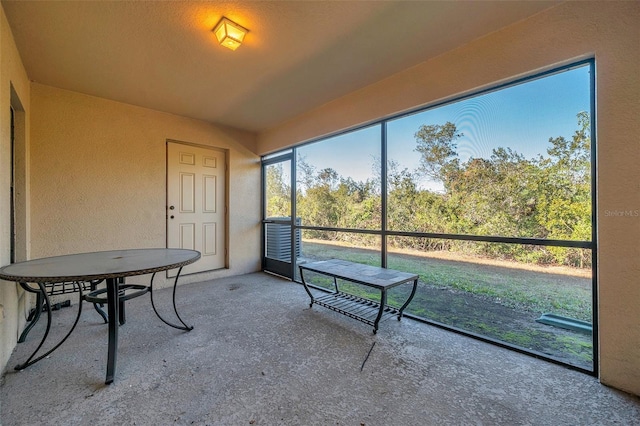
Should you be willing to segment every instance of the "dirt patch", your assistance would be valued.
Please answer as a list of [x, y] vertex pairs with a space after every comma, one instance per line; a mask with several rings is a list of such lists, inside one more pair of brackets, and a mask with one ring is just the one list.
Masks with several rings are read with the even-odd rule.
[[593, 369], [591, 336], [582, 334], [538, 323], [534, 321], [540, 316], [535, 313], [509, 308], [488, 299], [464, 292], [422, 285], [407, 312], [412, 313], [420, 317], [450, 326], [485, 337], [508, 343], [527, 350], [543, 354], [569, 364], [589, 370]]
[[[529, 307], [493, 296], [484, 295], [443, 286], [441, 281], [434, 277], [432, 282], [421, 281], [417, 292], [407, 312], [422, 318], [487, 338], [510, 344], [534, 353], [538, 353], [587, 370], [593, 370], [593, 348], [591, 336], [535, 322], [543, 312], [533, 310]], [[546, 280], [558, 286], [574, 287], [590, 291], [591, 281], [584, 271], [567, 268], [553, 268], [484, 259], [453, 253], [428, 253], [409, 250], [392, 252], [396, 259], [409, 259], [417, 257], [429, 259], [429, 264], [448, 272], [455, 268], [463, 268], [465, 273], [471, 276], [484, 274], [507, 282], [530, 275], [537, 281]], [[360, 248], [323, 241], [305, 240], [303, 244], [308, 244], [305, 256], [313, 252], [320, 256], [327, 255], [334, 257], [348, 256], [354, 253], [371, 254], [372, 249]], [[411, 286], [400, 286], [389, 291], [388, 300], [391, 305], [401, 306], [408, 296]], [[361, 296], [376, 299], [380, 296], [368, 288], [353, 285], [352, 289]], [[311, 244], [320, 244], [327, 249], [311, 250]], [[343, 284], [340, 288], [345, 289], [350, 284]], [[320, 260], [312, 257], [306, 260]]]

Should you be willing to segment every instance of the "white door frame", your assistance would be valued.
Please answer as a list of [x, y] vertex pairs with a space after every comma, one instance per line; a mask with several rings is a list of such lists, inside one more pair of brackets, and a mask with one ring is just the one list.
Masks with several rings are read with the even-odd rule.
[[[166, 176], [165, 201], [166, 216], [165, 225], [165, 242], [167, 249], [169, 246], [169, 218], [170, 214], [169, 205], [169, 167], [168, 144], [170, 143], [182, 145], [219, 152], [224, 154], [225, 163], [224, 204], [224, 229], [225, 233], [224, 240], [224, 270], [229, 268], [229, 190], [230, 179], [229, 181], [229, 150], [223, 148], [172, 139], [166, 139], [166, 147], [165, 151], [166, 163], [166, 167], [165, 172]], [[207, 271], [189, 273], [188, 271], [183, 271], [182, 275], [187, 275], [195, 273], [203, 273]], [[175, 270], [170, 276], [171, 271], [167, 271], [167, 277], [171, 276], [175, 276]]]

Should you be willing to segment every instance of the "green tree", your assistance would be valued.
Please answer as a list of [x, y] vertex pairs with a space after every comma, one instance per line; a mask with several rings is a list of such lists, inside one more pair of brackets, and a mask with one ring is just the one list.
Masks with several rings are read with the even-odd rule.
[[[495, 148], [490, 158], [472, 158], [465, 162], [459, 160], [457, 152], [457, 139], [462, 136], [452, 122], [441, 125], [422, 125], [416, 135], [416, 151], [421, 154], [419, 172], [443, 183], [445, 188], [444, 195], [416, 189], [415, 177], [407, 170], [389, 176], [390, 197], [399, 207], [394, 206], [390, 223], [401, 223], [406, 231], [439, 229], [447, 233], [544, 238], [567, 240], [591, 240], [591, 200], [590, 119], [585, 111], [578, 115], [578, 129], [571, 139], [559, 137], [549, 139], [548, 157], [528, 159], [509, 148]], [[490, 256], [538, 262], [554, 262], [578, 266], [590, 266], [589, 251], [560, 247], [528, 247], [517, 245], [452, 242], [451, 246]], [[421, 195], [425, 192], [430, 193], [428, 198]], [[434, 199], [439, 201], [435, 210]]]
[[[591, 159], [590, 122], [588, 113], [578, 113], [578, 129], [571, 139], [559, 137], [549, 139], [548, 156], [529, 159], [509, 148], [495, 148], [489, 158], [472, 158], [463, 162], [458, 158], [457, 141], [462, 135], [451, 121], [441, 125], [422, 125], [416, 133], [416, 150], [420, 155], [420, 166], [415, 170], [401, 169], [398, 163], [390, 161], [387, 166], [387, 222], [389, 229], [402, 231], [516, 237], [527, 237], [569, 240], [591, 240]], [[342, 177], [332, 167], [318, 171], [301, 157], [298, 161], [298, 212], [306, 225], [352, 229], [378, 229], [381, 223], [381, 178], [378, 174], [364, 182]], [[589, 251], [559, 247], [527, 246], [520, 244], [502, 244], [422, 238], [391, 238], [390, 243], [396, 247], [424, 250], [461, 250], [491, 257], [542, 263], [556, 263], [586, 267], [590, 266]], [[276, 169], [266, 176], [270, 183], [269, 200], [282, 211], [287, 210], [288, 185], [280, 183], [283, 171]], [[308, 236], [326, 239], [337, 239], [357, 245], [377, 245], [380, 239], [367, 235], [343, 232], [307, 231]], [[444, 192], [430, 191], [419, 186], [423, 175], [444, 184]], [[381, 169], [378, 159], [374, 161], [374, 169]]]
[[285, 179], [285, 175], [282, 162], [277, 164], [267, 166], [266, 173], [266, 213], [267, 217], [289, 217], [291, 213], [291, 187], [288, 179]]
[[[547, 237], [551, 239], [591, 241], [592, 231], [591, 180], [591, 154], [590, 121], [588, 112], [582, 112], [577, 115], [578, 127], [572, 138], [568, 140], [563, 137], [549, 138], [551, 146], [548, 150], [549, 158], [540, 160], [540, 166], [544, 171], [545, 178], [541, 185], [540, 198], [540, 207], [537, 212], [539, 221], [547, 230]], [[559, 247], [549, 248], [558, 262], [582, 267], [591, 265], [589, 253], [584, 250]]]
[[416, 182], [416, 176], [406, 168], [399, 170], [397, 162], [389, 162], [388, 169], [387, 185], [388, 189], [388, 205], [387, 224], [390, 229], [406, 231], [422, 231], [416, 223], [414, 213], [418, 210], [417, 199], [419, 192]]
[[456, 171], [458, 165], [457, 152], [457, 140], [464, 135], [462, 133], [458, 133], [455, 124], [447, 122], [443, 125], [422, 125], [415, 134], [416, 142], [416, 151], [421, 154], [420, 165], [420, 171], [432, 178], [441, 181], [446, 185], [448, 182], [447, 178]]

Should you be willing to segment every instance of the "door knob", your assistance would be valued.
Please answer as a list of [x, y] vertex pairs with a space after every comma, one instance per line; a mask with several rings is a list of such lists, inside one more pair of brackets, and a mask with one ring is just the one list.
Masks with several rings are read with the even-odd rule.
[[174, 219], [174, 215], [172, 215], [171, 214], [170, 219]]
[[174, 210], [175, 208], [173, 205], [169, 207], [170, 210]]

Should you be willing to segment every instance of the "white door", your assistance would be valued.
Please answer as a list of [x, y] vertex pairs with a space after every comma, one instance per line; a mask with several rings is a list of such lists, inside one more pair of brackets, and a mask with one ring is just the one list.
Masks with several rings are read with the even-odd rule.
[[167, 142], [167, 248], [183, 248], [201, 251], [201, 259], [183, 269], [183, 274], [193, 273], [224, 268], [226, 261], [226, 217], [225, 194], [226, 160], [224, 151], [171, 142]]

